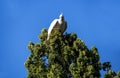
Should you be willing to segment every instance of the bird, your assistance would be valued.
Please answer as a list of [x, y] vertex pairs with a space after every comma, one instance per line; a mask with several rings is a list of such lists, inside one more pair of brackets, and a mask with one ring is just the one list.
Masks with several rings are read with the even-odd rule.
[[47, 41], [48, 40], [49, 40], [51, 34], [54, 28], [55, 28], [59, 29], [62, 34], [64, 33], [67, 28], [67, 23], [64, 18], [64, 15], [62, 13], [59, 15], [59, 19], [54, 19], [50, 25], [48, 31]]

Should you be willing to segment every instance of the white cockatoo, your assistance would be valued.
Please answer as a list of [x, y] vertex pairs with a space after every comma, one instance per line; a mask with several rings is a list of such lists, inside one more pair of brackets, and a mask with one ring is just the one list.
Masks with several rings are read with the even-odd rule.
[[49, 30], [48, 28], [48, 33], [47, 40], [49, 40], [51, 33], [52, 32], [54, 28], [60, 29], [61, 33], [65, 33], [63, 32], [65, 31], [67, 27], [67, 23], [64, 19], [64, 18], [63, 14], [60, 14], [59, 19], [54, 19], [50, 25]]

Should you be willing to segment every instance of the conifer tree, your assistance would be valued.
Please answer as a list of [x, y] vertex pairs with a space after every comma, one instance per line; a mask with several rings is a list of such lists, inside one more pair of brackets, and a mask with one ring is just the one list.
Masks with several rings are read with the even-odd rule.
[[51, 35], [49, 40], [47, 40], [47, 31], [46, 29], [42, 29], [41, 33], [39, 36], [40, 41], [39, 43], [35, 43], [31, 42], [28, 44], [28, 49], [30, 50], [30, 54], [25, 63], [25, 67], [27, 68], [28, 72], [27, 78], [100, 78], [101, 76], [100, 71], [102, 70], [106, 71], [106, 75], [105, 73], [104, 78], [120, 78], [120, 72], [116, 73], [112, 70], [111, 71], [111, 66], [110, 62], [103, 62], [105, 63], [100, 62], [100, 58], [99, 53], [97, 48], [93, 46], [91, 49], [88, 49], [84, 42], [80, 38], [79, 39], [75, 33], [69, 33], [61, 34], [61, 33], [58, 29], [54, 29], [54, 30]]

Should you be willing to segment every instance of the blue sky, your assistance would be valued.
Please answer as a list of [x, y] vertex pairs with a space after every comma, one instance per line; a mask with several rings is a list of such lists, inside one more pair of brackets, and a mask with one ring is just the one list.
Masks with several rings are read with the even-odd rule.
[[29, 55], [30, 52], [27, 48], [29, 41], [33, 41], [35, 43], [39, 42], [38, 36], [40, 33], [42, 28], [48, 28], [53, 19], [58, 18], [59, 14], [63, 13], [68, 24], [68, 29], [65, 31], [69, 33], [74, 32], [78, 35], [78, 37], [82, 39], [88, 47], [89, 49], [91, 46], [95, 46], [99, 49], [98, 50], [101, 57], [101, 62], [110, 61], [112, 65], [112, 69], [116, 71], [120, 70], [120, 61], [119, 63], [120, 57], [120, 1], [118, 0], [66, 0], [0, 0], [0, 52], [0, 56], [1, 60], [0, 65], [0, 78], [26, 78], [27, 72], [26, 68], [24, 67], [24, 63]]

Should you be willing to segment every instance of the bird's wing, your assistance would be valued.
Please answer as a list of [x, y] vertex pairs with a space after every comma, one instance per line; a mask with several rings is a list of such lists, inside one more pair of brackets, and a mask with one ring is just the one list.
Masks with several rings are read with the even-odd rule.
[[65, 20], [65, 24], [64, 33], [67, 28], [67, 22]]
[[58, 21], [58, 19], [55, 19], [55, 21], [54, 19], [50, 25], [49, 30], [48, 28], [48, 33], [52, 33], [51, 32], [56, 25], [57, 25]]
[[64, 33], [64, 32], [67, 28], [67, 22], [65, 20], [61, 25], [61, 32]]

